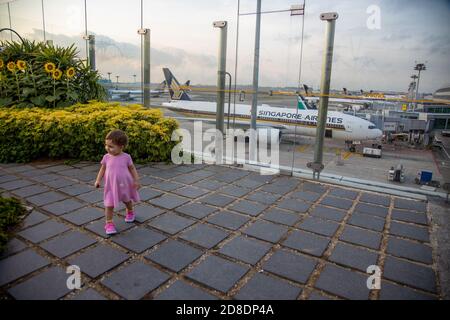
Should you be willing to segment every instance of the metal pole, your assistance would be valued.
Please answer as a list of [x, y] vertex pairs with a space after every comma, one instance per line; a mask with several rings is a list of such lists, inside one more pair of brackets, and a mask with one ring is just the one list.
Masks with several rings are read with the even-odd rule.
[[46, 42], [46, 36], [45, 21], [44, 4], [44, 0], [41, 0], [42, 13], [42, 17], [43, 29], [44, 42]]
[[144, 39], [144, 63], [143, 67], [144, 79], [143, 78], [144, 86], [144, 93], [143, 91], [144, 99], [144, 107], [150, 108], [150, 29], [143, 29], [145, 30]]
[[95, 35], [89, 35], [89, 65], [91, 70], [96, 70], [95, 51]]
[[86, 63], [88, 63], [89, 55], [88, 42], [89, 40], [87, 28], [87, 7], [86, 0], [84, 1], [85, 13], [85, 34], [83, 38], [85, 39], [86, 43], [85, 48], [86, 46]]
[[[8, 1], [7, 6], [8, 10], [9, 24], [9, 28], [12, 29], [11, 15], [10, 12], [10, 5]], [[11, 31], [10, 34], [11, 41], [13, 41], [13, 36]]]
[[254, 55], [253, 82], [253, 92], [251, 112], [251, 127], [250, 134], [249, 157], [250, 161], [257, 161], [257, 152], [256, 129], [257, 107], [258, 84], [259, 72], [259, 59], [260, 37], [261, 13], [261, 0], [257, 0], [256, 20], [255, 41]]
[[319, 107], [317, 123], [316, 139], [314, 157], [314, 163], [308, 163], [309, 168], [313, 169], [313, 178], [319, 178], [320, 174], [324, 167], [323, 163], [323, 144], [326, 124], [330, 85], [333, 51], [335, 27], [335, 22], [338, 17], [337, 13], [333, 12], [331, 13], [324, 13], [320, 15], [320, 19], [327, 22], [326, 32], [325, 49], [322, 67], [321, 86], [321, 95], [319, 103]]
[[216, 129], [220, 131], [224, 135], [224, 120], [225, 86], [226, 64], [227, 37], [227, 21], [217, 21], [213, 23], [214, 28], [220, 28], [220, 35], [218, 53], [218, 61], [217, 84], [217, 90], [218, 90], [216, 98], [217, 103], [216, 120]]
[[415, 103], [415, 107], [414, 112], [416, 108], [417, 109], [418, 92], [419, 87], [420, 77], [421, 70], [419, 67], [418, 74], [417, 82], [416, 91], [415, 98], [416, 102]]

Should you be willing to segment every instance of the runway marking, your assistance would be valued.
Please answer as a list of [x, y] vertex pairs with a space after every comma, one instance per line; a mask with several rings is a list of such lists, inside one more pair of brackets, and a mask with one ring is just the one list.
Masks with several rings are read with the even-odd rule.
[[349, 152], [346, 152], [343, 154], [343, 158], [344, 160], [348, 160], [352, 155], [354, 153], [347, 151]]
[[309, 145], [303, 145], [298, 147], [297, 146], [297, 151], [300, 152], [305, 152], [309, 147]]

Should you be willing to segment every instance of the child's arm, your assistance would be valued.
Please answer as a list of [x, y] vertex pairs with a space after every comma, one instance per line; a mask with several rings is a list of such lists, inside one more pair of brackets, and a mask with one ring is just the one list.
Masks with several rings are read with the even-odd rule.
[[132, 176], [133, 176], [134, 182], [136, 188], [139, 189], [141, 186], [139, 182], [139, 177], [136, 169], [134, 165], [135, 164], [130, 164], [132, 165], [128, 166], [129, 169]]
[[98, 188], [100, 187], [100, 183], [104, 175], [106, 168], [107, 167], [103, 164], [100, 169], [95, 182], [95, 187]]

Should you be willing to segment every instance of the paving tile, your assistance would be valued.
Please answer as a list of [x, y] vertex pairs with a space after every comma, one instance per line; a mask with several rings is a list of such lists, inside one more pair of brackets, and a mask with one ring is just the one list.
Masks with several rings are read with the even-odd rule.
[[425, 213], [427, 210], [427, 203], [422, 201], [418, 201], [406, 199], [395, 198], [394, 203], [394, 207], [400, 209], [412, 210], [413, 211], [421, 212]]
[[385, 224], [385, 220], [383, 218], [379, 218], [375, 216], [372, 216], [355, 212], [354, 212], [348, 221], [348, 225], [349, 224], [357, 226], [364, 228], [370, 229], [375, 231], [382, 232], [384, 228]]
[[180, 216], [171, 212], [165, 213], [153, 219], [149, 224], [151, 226], [158, 229], [170, 234], [175, 234], [184, 229], [194, 224], [196, 221]]
[[322, 199], [321, 204], [333, 207], [338, 208], [345, 210], [349, 210], [353, 203], [353, 201], [352, 200], [342, 199], [330, 196], [326, 196], [326, 197]]
[[218, 191], [219, 192], [223, 194], [232, 196], [237, 197], [242, 197], [252, 191], [251, 189], [237, 186], [232, 185], [228, 185]]
[[256, 273], [234, 297], [235, 299], [244, 300], [295, 300], [300, 294], [302, 290], [301, 289], [281, 280], [275, 279], [264, 274]]
[[101, 218], [105, 215], [103, 211], [97, 208], [93, 207], [85, 207], [83, 208], [82, 208], [67, 214], [60, 216], [64, 219], [70, 222], [79, 226], [87, 223]]
[[390, 203], [390, 198], [385, 196], [377, 195], [378, 194], [363, 193], [359, 200], [359, 201], [377, 205], [381, 205], [387, 207], [389, 207]]
[[29, 197], [26, 198], [27, 201], [30, 202], [35, 205], [39, 206], [43, 206], [47, 204], [62, 200], [68, 197], [62, 194], [62, 193], [51, 191]]
[[338, 242], [331, 255], [328, 260], [360, 270], [366, 272], [369, 266], [377, 264], [378, 255], [377, 254], [361, 248]]
[[247, 234], [256, 238], [275, 243], [279, 241], [286, 233], [289, 229], [287, 227], [272, 223], [261, 220], [257, 220], [244, 230], [243, 233]]
[[50, 173], [44, 173], [40, 175], [32, 177], [33, 180], [38, 182], [43, 183], [56, 180], [60, 178], [60, 176], [56, 174]]
[[410, 211], [395, 209], [393, 209], [392, 212], [391, 218], [394, 220], [402, 221], [420, 224], [424, 225], [428, 225], [428, 219], [426, 214], [425, 213]]
[[432, 264], [432, 249], [430, 246], [406, 240], [401, 239], [394, 237], [389, 237], [387, 249], [387, 253], [400, 257], [421, 262], [428, 264]]
[[72, 297], [71, 300], [107, 300], [104, 296], [94, 289], [90, 288], [86, 288], [88, 289], [84, 290], [80, 293]]
[[216, 180], [224, 182], [231, 183], [249, 174], [247, 173], [249, 172], [241, 171], [229, 171], [231, 172], [220, 173], [214, 176], [213, 178]]
[[217, 300], [216, 297], [200, 289], [186, 283], [180, 280], [177, 280], [168, 288], [159, 294], [154, 300]]
[[165, 168], [162, 170], [156, 171], [151, 174], [152, 176], [164, 179], [170, 179], [175, 177], [176, 176], [181, 174], [182, 173], [173, 170], [167, 169], [169, 168]]
[[280, 202], [276, 204], [277, 207], [301, 213], [304, 213], [310, 208], [311, 204], [307, 202], [301, 200], [291, 199], [285, 199]]
[[30, 170], [34, 170], [35, 168], [33, 166], [29, 165], [15, 165], [8, 168], [8, 170], [12, 172], [18, 173], [23, 172]]
[[314, 292], [311, 292], [308, 298], [308, 300], [320, 300], [318, 301], [325, 300], [333, 300], [320, 293], [316, 291], [312, 291]]
[[184, 187], [185, 185], [178, 183], [166, 181], [158, 183], [154, 183], [153, 182], [152, 187], [162, 190], [167, 191], [172, 191]]
[[135, 219], [137, 221], [141, 223], [142, 223], [163, 213], [165, 211], [164, 210], [148, 204], [142, 203], [140, 203], [134, 207]]
[[227, 205], [236, 200], [236, 198], [235, 198], [217, 193], [213, 193], [211, 194], [206, 196], [198, 200], [200, 201], [204, 203], [205, 203], [221, 207], [223, 207]]
[[185, 276], [191, 279], [204, 284], [212, 288], [220, 291], [226, 293], [248, 272], [249, 268], [226, 260], [215, 256], [209, 256]]
[[16, 180], [18, 179], [17, 176], [6, 174], [4, 175], [0, 175], [0, 184], [2, 184], [9, 181]]
[[389, 233], [395, 235], [404, 237], [421, 241], [426, 242], [430, 242], [429, 233], [428, 228], [425, 227], [392, 221], [390, 225]]
[[166, 237], [160, 233], [154, 231], [143, 227], [138, 227], [123, 233], [121, 233], [116, 236], [112, 238], [112, 241], [124, 247], [137, 253], [141, 253], [157, 244], [166, 239]]
[[2, 253], [0, 253], [0, 259], [6, 258], [7, 257], [11, 255], [21, 251], [28, 247], [27, 246], [23, 241], [22, 241], [16, 238], [13, 238], [9, 240], [6, 246], [6, 247]]
[[201, 246], [209, 249], [215, 246], [229, 235], [229, 233], [214, 227], [202, 224], [198, 224], [192, 228], [183, 232], [180, 237], [181, 238]]
[[267, 184], [261, 188], [261, 190], [267, 192], [282, 195], [284, 195], [292, 191], [296, 187], [283, 185], [277, 184]]
[[227, 183], [221, 182], [214, 180], [209, 179], [205, 179], [205, 180], [200, 181], [193, 184], [193, 186], [213, 191], [218, 189], [226, 185], [227, 185]]
[[190, 185], [196, 182], [204, 179], [204, 177], [194, 175], [190, 173], [188, 174], [182, 174], [177, 176], [172, 179], [172, 181], [174, 181]]
[[370, 231], [365, 229], [361, 229], [354, 227], [349, 226], [345, 226], [344, 230], [339, 239], [344, 241], [363, 246], [378, 250], [380, 246], [381, 242], [381, 234], [376, 232]]
[[59, 258], [63, 258], [68, 256], [97, 242], [95, 239], [89, 236], [85, 233], [74, 230], [57, 237], [56, 237], [51, 240], [41, 244], [40, 245], [42, 248]]
[[317, 263], [315, 260], [306, 256], [299, 254], [294, 254], [285, 250], [278, 250], [270, 257], [268, 261], [263, 264], [263, 269], [293, 281], [301, 283], [306, 283], [308, 279], [312, 273]]
[[176, 211], [196, 218], [201, 219], [205, 217], [218, 210], [217, 208], [199, 203], [190, 203], [177, 208]]
[[173, 191], [172, 192], [179, 195], [193, 199], [204, 195], [208, 193], [210, 191], [191, 186], [187, 186]]
[[325, 219], [332, 220], [339, 222], [341, 222], [344, 218], [347, 212], [339, 210], [322, 206], [321, 205], [317, 205], [316, 207], [312, 209], [311, 214], [313, 216]]
[[18, 180], [13, 180], [6, 182], [0, 184], [0, 189], [4, 189], [10, 191], [16, 189], [22, 188], [34, 184], [31, 181], [22, 179], [16, 179]]
[[62, 177], [58, 177], [58, 179], [49, 181], [44, 183], [46, 185], [52, 188], [56, 188], [55, 189], [66, 187], [74, 184], [77, 182]]
[[265, 184], [265, 182], [257, 181], [254, 180], [250, 178], [244, 178], [233, 182], [233, 184], [238, 186], [251, 189], [255, 189]]
[[157, 249], [144, 257], [155, 262], [173, 271], [178, 272], [194, 261], [204, 253], [202, 251], [179, 241], [173, 240], [169, 240], [169, 241], [160, 245]]
[[183, 197], [172, 195], [167, 194], [160, 197], [150, 200], [149, 203], [167, 209], [173, 209], [190, 201], [190, 199]]
[[387, 256], [385, 260], [384, 270], [383, 275], [384, 277], [393, 281], [405, 284], [409, 286], [425, 290], [426, 291], [436, 293], [436, 281], [435, 274], [432, 268], [423, 266], [413, 263], [402, 260], [389, 256]]
[[8, 291], [16, 300], [56, 300], [61, 298], [71, 292], [72, 290], [67, 287], [67, 283], [68, 275], [62, 267], [52, 267], [47, 270], [9, 289]]
[[65, 199], [65, 200], [52, 203], [41, 208], [57, 216], [68, 213], [77, 209], [79, 209], [87, 205], [86, 203], [72, 199]]
[[320, 184], [316, 183], [305, 182], [302, 186], [301, 185], [302, 190], [314, 192], [321, 194], [325, 193], [327, 189], [326, 187]]
[[358, 192], [353, 190], [344, 189], [338, 188], [332, 188], [328, 194], [329, 195], [340, 198], [350, 199], [351, 200], [355, 200], [358, 195]]
[[323, 255], [329, 244], [331, 240], [328, 238], [317, 235], [309, 232], [300, 231], [294, 230], [283, 243], [283, 245], [288, 247], [294, 249], [319, 257]]
[[[113, 237], [117, 235], [107, 235], [104, 228], [105, 224], [105, 220], [104, 219], [100, 219], [90, 223], [84, 226], [85, 229], [91, 231], [100, 236], [104, 238], [108, 238]], [[116, 229], [117, 230], [119, 234], [124, 231], [133, 227], [133, 223], [126, 223], [123, 219], [113, 218]]]
[[80, 194], [89, 192], [90, 191], [94, 190], [94, 186], [92, 186], [85, 184], [76, 183], [62, 188], [58, 189], [58, 191], [61, 191], [69, 195], [74, 196], [80, 195]]
[[41, 212], [34, 210], [23, 219], [22, 224], [21, 230], [22, 230], [35, 225], [44, 221], [48, 220], [50, 218], [46, 215], [41, 213]]
[[411, 288], [383, 281], [382, 280], [381, 284], [380, 295], [379, 299], [382, 300], [435, 300], [438, 299], [434, 296], [419, 292]]
[[39, 185], [32, 185], [22, 188], [13, 190], [12, 193], [17, 196], [22, 197], [22, 198], [27, 197], [46, 192], [48, 192], [50, 189], [47, 187]]
[[88, 192], [77, 196], [77, 198], [89, 203], [93, 204], [103, 200], [103, 198], [104, 194], [102, 190], [93, 190], [95, 191]]
[[337, 230], [339, 226], [336, 222], [329, 221], [318, 218], [312, 217], [306, 217], [298, 226], [299, 228], [304, 230], [323, 235], [332, 237]]
[[[144, 186], [159, 184], [164, 182], [165, 181], [154, 177], [149, 176], [145, 176], [140, 179], [140, 182], [143, 187]], [[163, 185], [162, 187], [164, 187]]]
[[252, 202], [245, 200], [241, 200], [232, 205], [230, 208], [232, 210], [252, 216], [256, 216], [261, 213], [261, 212], [267, 208], [267, 206], [253, 202]]
[[41, 171], [40, 169], [33, 168], [35, 169], [20, 172], [20, 175], [24, 176], [28, 178], [30, 178], [38, 176], [46, 173], [45, 171]]
[[245, 216], [240, 215], [226, 210], [225, 211], [221, 211], [216, 214], [213, 215], [207, 219], [208, 222], [228, 229], [235, 230], [239, 229], [240, 227], [250, 220], [250, 218]]
[[264, 212], [264, 213], [261, 217], [266, 220], [286, 225], [291, 226], [295, 225], [299, 220], [300, 216], [297, 214], [292, 213], [275, 208], [273, 208]]
[[95, 278], [100, 275], [110, 270], [123, 262], [129, 258], [129, 256], [121, 251], [104, 244], [100, 244], [95, 247], [88, 249], [80, 255], [70, 259], [69, 262], [71, 265], [75, 265], [79, 266], [81, 272], [86, 274], [93, 278]]
[[349, 299], [356, 300], [368, 300], [370, 291], [367, 286], [367, 276], [359, 273], [331, 265], [327, 264], [321, 273], [315, 285], [316, 288], [323, 290], [335, 295]]
[[31, 249], [27, 249], [27, 250], [1, 260], [0, 261], [0, 287], [37, 270], [41, 268], [50, 264], [50, 262], [47, 258], [43, 257]]
[[281, 196], [281, 195], [274, 194], [261, 191], [257, 191], [247, 196], [246, 199], [249, 200], [260, 203], [268, 205], [272, 204], [278, 200]]
[[148, 187], [143, 187], [139, 189], [139, 195], [141, 200], [143, 201], [147, 201], [151, 199], [155, 198], [163, 194], [163, 192], [159, 191], [159, 190]]
[[131, 300], [135, 300], [143, 298], [148, 293], [152, 291], [168, 280], [170, 277], [168, 274], [164, 273], [153, 267], [145, 264], [139, 261], [140, 262], [134, 262], [120, 270], [114, 272], [101, 281], [101, 283], [115, 292], [125, 299]]
[[354, 211], [374, 216], [377, 216], [382, 218], [386, 218], [388, 214], [389, 209], [387, 207], [377, 206], [367, 204], [363, 203], [358, 203], [355, 208]]
[[253, 265], [257, 263], [270, 249], [271, 245], [249, 238], [242, 236], [238, 236], [238, 237], [225, 244], [218, 252], [228, 256], [245, 262]]
[[18, 235], [34, 243], [37, 243], [64, 232], [70, 229], [70, 227], [62, 223], [57, 222], [53, 220], [50, 220], [24, 230], [19, 232]]
[[289, 196], [292, 198], [295, 198], [310, 202], [316, 202], [321, 196], [322, 195], [314, 192], [304, 191], [298, 191], [293, 193]]

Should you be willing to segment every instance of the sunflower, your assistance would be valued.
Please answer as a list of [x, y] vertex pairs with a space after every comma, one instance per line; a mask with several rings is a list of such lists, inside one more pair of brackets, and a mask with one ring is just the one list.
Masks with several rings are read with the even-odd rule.
[[67, 69], [66, 74], [68, 78], [72, 78], [75, 74], [75, 70], [74, 67], [69, 67], [71, 68]]
[[58, 80], [60, 79], [62, 75], [62, 71], [58, 69], [55, 69], [52, 74], [53, 79]]
[[16, 71], [15, 70], [15, 68], [16, 64], [12, 61], [11, 61], [7, 63], [7, 69], [12, 72]]
[[51, 62], [47, 62], [44, 66], [45, 71], [48, 73], [52, 73], [54, 72], [56, 68], [55, 64]]
[[16, 63], [17, 66], [19, 70], [25, 70], [26, 68], [26, 62], [22, 60], [18, 60]]
[[4, 66], [4, 63], [2, 59], [0, 59], [0, 68], [1, 70]]

